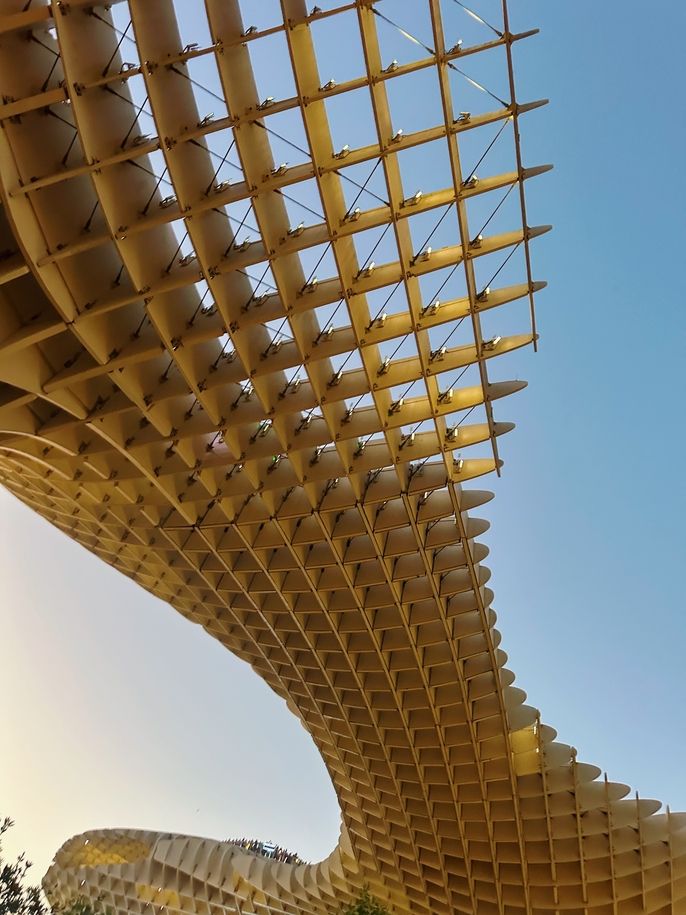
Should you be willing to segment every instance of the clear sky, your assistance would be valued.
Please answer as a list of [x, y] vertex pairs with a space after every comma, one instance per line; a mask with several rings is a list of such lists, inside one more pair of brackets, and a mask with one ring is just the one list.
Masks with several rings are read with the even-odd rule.
[[[523, 350], [511, 364], [530, 387], [498, 408], [498, 418], [515, 420], [519, 427], [502, 441], [503, 477], [478, 483], [496, 489], [497, 498], [481, 511], [494, 525], [486, 536], [502, 639], [518, 684], [578, 754], [641, 792], [686, 810], [683, 760], [686, 753], [684, 649], [685, 492], [683, 411], [686, 304], [683, 288], [686, 134], [682, 43], [686, 10], [673, 0], [558, 3], [547, 0], [514, 0], [515, 28], [541, 27], [541, 35], [516, 48], [519, 100], [549, 97], [552, 103], [523, 121], [525, 165], [554, 162], [555, 170], [529, 184], [530, 224], [555, 223], [555, 232], [533, 243], [534, 275], [550, 283], [538, 298], [539, 354]], [[314, 860], [329, 853], [338, 835], [338, 810], [327, 775], [306, 732], [252, 672], [194, 626], [99, 561], [2, 492], [0, 496], [0, 734], [0, 810], [18, 820], [10, 848], [26, 848], [40, 876], [63, 839], [88, 828], [127, 825], [225, 838], [236, 834], [272, 838]], [[422, 31], [419, 0], [386, 0], [378, 7], [414, 34]], [[205, 42], [203, 32], [193, 37], [195, 0], [180, 0], [184, 6], [184, 40]], [[472, 0], [471, 6], [495, 22], [500, 4], [496, 0]], [[272, 2], [252, 0], [256, 25]], [[332, 47], [330, 75], [341, 81], [354, 73], [340, 73]], [[421, 114], [423, 98], [408, 98], [406, 103]], [[360, 125], [351, 117], [341, 125], [353, 134]]]

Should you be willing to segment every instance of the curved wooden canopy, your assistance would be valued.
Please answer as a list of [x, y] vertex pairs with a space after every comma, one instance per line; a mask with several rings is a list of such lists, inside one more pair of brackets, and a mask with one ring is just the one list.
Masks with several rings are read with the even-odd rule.
[[[523, 182], [546, 169], [522, 166], [518, 120], [537, 105], [516, 102], [512, 62], [515, 41], [504, 1], [498, 28], [468, 9], [488, 29], [482, 44], [446, 48], [443, 1], [423, 0], [432, 32], [429, 46], [395, 23], [393, 3], [364, 0], [307, 12], [302, 0], [282, 0], [282, 20], [264, 31], [245, 26], [237, 0], [205, 0], [196, 11], [207, 19], [211, 44], [183, 44], [173, 0], [132, 0], [112, 8], [85, 0], [49, 3], [0, 0], [0, 181], [0, 482], [73, 538], [201, 626], [255, 669], [301, 719], [322, 754], [341, 804], [341, 844], [324, 863], [298, 866], [266, 860], [225, 842], [122, 830], [87, 833], [64, 844], [45, 880], [53, 901], [87, 893], [119, 913], [333, 913], [365, 884], [396, 913], [672, 913], [686, 910], [686, 821], [604, 779], [543, 725], [504, 665], [479, 537], [489, 525], [470, 514], [492, 496], [463, 484], [500, 468], [498, 437], [513, 427], [494, 418], [494, 402], [523, 388], [521, 381], [489, 381], [489, 360], [536, 341], [529, 242], [547, 229], [527, 223]], [[366, 69], [347, 83], [322, 82], [312, 29], [336, 16], [353, 17]], [[430, 128], [402, 133], [388, 104], [392, 83], [429, 71], [434, 76], [443, 119]], [[256, 43], [277, 34], [288, 49], [296, 95], [284, 98], [259, 96], [251, 60]], [[375, 140], [364, 147], [333, 146], [330, 100], [360, 91], [371, 104]], [[481, 178], [463, 164], [463, 143], [494, 128], [512, 132], [511, 170]], [[451, 183], [420, 192], [403, 181], [402, 155], [439, 142], [447, 156]], [[300, 116], [306, 142], [288, 166], [273, 158], [276, 115]], [[192, 62], [215, 66], [225, 113], [213, 116], [198, 108]], [[468, 62], [499, 54], [510, 99], [505, 102], [468, 74]], [[528, 326], [510, 337], [485, 334], [486, 314], [523, 300]], [[403, 63], [383, 59], [378, 36], [382, 24], [419, 45], [419, 57]], [[453, 110], [455, 73], [495, 104], [480, 113]], [[309, 182], [317, 194], [308, 219], [294, 225], [289, 207]], [[487, 234], [509, 195], [517, 203], [518, 223]], [[430, 244], [448, 212], [455, 228], [447, 244]], [[522, 274], [507, 286], [494, 282], [515, 264]], [[235, 181], [222, 176], [230, 153], [237, 158]], [[415, 219], [434, 228], [419, 245]], [[382, 194], [367, 192], [373, 173], [382, 180]], [[369, 177], [360, 183], [351, 167], [367, 164]], [[493, 213], [479, 231], [478, 205]], [[241, 204], [247, 213], [239, 225], [231, 213]]]

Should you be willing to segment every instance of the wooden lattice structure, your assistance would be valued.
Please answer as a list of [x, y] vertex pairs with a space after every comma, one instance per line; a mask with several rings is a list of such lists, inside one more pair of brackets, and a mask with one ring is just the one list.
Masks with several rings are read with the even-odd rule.
[[[224, 842], [130, 831], [92, 832], [65, 843], [45, 881], [51, 899], [91, 894], [118, 913], [333, 913], [365, 884], [396, 913], [676, 913], [686, 911], [686, 821], [608, 781], [554, 738], [504, 667], [479, 536], [489, 525], [470, 514], [492, 496], [463, 484], [500, 468], [498, 438], [512, 426], [494, 419], [494, 403], [524, 384], [489, 380], [489, 360], [536, 341], [529, 242], [546, 229], [527, 225], [523, 183], [545, 168], [523, 168], [518, 119], [540, 103], [518, 104], [513, 79], [513, 35], [503, 1], [500, 24], [481, 45], [446, 47], [441, 0], [426, 0], [433, 36], [424, 56], [406, 64], [382, 60], [377, 30], [393, 20], [393, 4], [363, 0], [309, 12], [301, 0], [282, 0], [282, 21], [269, 31], [287, 41], [296, 95], [260, 98], [251, 66], [251, 49], [268, 34], [243, 22], [238, 0], [197, 0], [197, 14], [208, 18], [210, 45], [182, 44], [173, 0], [129, 0], [112, 8], [85, 0], [0, 0], [0, 177], [2, 188], [0, 284], [0, 482], [74, 539], [201, 626], [255, 669], [301, 719], [320, 750], [337, 792], [343, 823], [340, 846], [318, 866], [275, 863]], [[344, 14], [356, 17], [366, 70], [347, 83], [322, 82], [311, 31], [319, 21]], [[455, 110], [450, 81], [473, 57], [501, 51], [510, 99], [479, 115]], [[392, 81], [427, 70], [435, 72], [443, 117], [433, 128], [404, 134], [393, 122], [387, 96]], [[372, 145], [333, 147], [328, 99], [361, 90], [370, 97], [376, 137]], [[513, 130], [513, 170], [480, 179], [463, 163], [462, 145], [471, 132], [506, 124]], [[408, 194], [398, 165], [401, 153], [439, 140], [447, 145], [451, 185]], [[520, 221], [507, 232], [482, 235], [468, 217], [471, 201], [501, 189], [519, 203]], [[299, 163], [284, 166], [272, 157], [270, 117], [294, 110], [302, 116], [307, 144]], [[188, 66], [210, 58], [217, 68], [227, 114], [216, 118], [198, 110]], [[417, 248], [409, 222], [444, 207], [457, 214], [452, 244]], [[523, 334], [489, 337], [481, 330], [487, 313], [519, 299], [529, 303], [529, 326]], [[345, 168], [366, 163], [383, 177], [385, 191], [370, 209], [345, 195]], [[520, 282], [497, 288], [479, 281], [479, 259], [516, 250], [523, 256]], [[293, 226], [285, 201], [305, 181], [315, 181], [322, 215]], [[446, 269], [459, 270], [466, 288], [461, 298], [426, 299], [422, 282]], [[228, 132], [241, 164], [237, 181], [219, 180], [211, 139]], [[359, 237], [370, 230], [388, 231], [395, 256], [378, 266], [358, 254]], [[227, 210], [247, 202], [258, 237], [241, 239]], [[112, 18], [127, 6], [134, 61]], [[434, 343], [463, 322], [471, 338], [457, 347]], [[334, 264], [329, 276], [303, 267], [312, 249]], [[371, 303], [398, 289], [405, 305], [387, 313]], [[143, 124], [135, 80], [142, 85], [154, 130]], [[445, 383], [469, 368], [477, 374], [472, 384]], [[155, 171], [154, 157], [163, 157], [166, 179]], [[484, 421], [468, 422], [477, 407]]]

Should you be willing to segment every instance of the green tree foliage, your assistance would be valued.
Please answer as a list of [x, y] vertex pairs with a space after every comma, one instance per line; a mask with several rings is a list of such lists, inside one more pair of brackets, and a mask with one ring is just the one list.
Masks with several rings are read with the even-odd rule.
[[21, 854], [15, 862], [5, 861], [2, 852], [2, 839], [14, 823], [8, 816], [0, 821], [0, 915], [46, 915], [47, 909], [39, 887], [29, 885], [27, 881], [27, 874], [32, 862], [27, 860], [25, 855]]
[[348, 906], [343, 910], [342, 915], [389, 915], [388, 910], [365, 888], [354, 902]]
[[8, 816], [0, 820], [0, 915], [107, 915], [106, 910], [98, 903], [94, 904], [85, 897], [75, 898], [66, 905], [59, 908], [49, 906], [46, 901], [39, 886], [30, 885], [26, 876], [32, 864], [23, 853], [13, 862], [5, 861], [2, 851], [2, 839], [14, 823]]

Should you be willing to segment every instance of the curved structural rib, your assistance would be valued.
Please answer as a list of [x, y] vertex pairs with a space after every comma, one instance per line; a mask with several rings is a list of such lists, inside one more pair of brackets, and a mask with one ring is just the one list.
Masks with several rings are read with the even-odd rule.
[[[501, 27], [488, 27], [482, 44], [445, 48], [442, 2], [425, 0], [431, 39], [408, 64], [382, 60], [378, 28], [395, 28], [392, 5], [364, 0], [309, 14], [300, 0], [282, 0], [282, 21], [271, 29], [289, 51], [296, 94], [289, 98], [259, 98], [250, 59], [265, 33], [245, 27], [237, 0], [205, 0], [210, 45], [183, 45], [172, 0], [130, 0], [112, 8], [78, 0], [47, 3], [0, 0], [0, 176], [2, 187], [0, 286], [0, 479], [7, 488], [76, 540], [199, 624], [255, 669], [301, 719], [322, 754], [340, 800], [342, 840], [328, 860], [314, 866], [270, 862], [223, 842], [119, 830], [89, 833], [65, 843], [45, 881], [50, 896], [102, 895], [114, 913], [331, 913], [366, 884], [397, 913], [672, 913], [686, 907], [686, 835], [683, 815], [655, 814], [660, 804], [633, 798], [557, 742], [505, 668], [478, 537], [488, 526], [470, 514], [491, 496], [462, 484], [499, 468], [498, 439], [512, 424], [494, 421], [494, 403], [523, 385], [488, 381], [489, 359], [536, 341], [529, 241], [546, 229], [527, 226], [523, 182], [546, 169], [522, 167], [518, 119], [535, 104], [516, 103], [512, 73], [513, 35], [503, 4]], [[321, 83], [312, 31], [332, 15], [353, 19], [366, 69], [348, 83]], [[444, 118], [432, 128], [403, 134], [391, 118], [391, 82], [432, 72]], [[331, 99], [359, 90], [370, 100], [377, 139], [365, 147], [334, 149], [328, 117]], [[464, 170], [463, 143], [502, 128], [513, 136], [512, 170], [484, 179]], [[440, 142], [449, 162], [450, 184], [420, 193], [403, 186], [401, 156]], [[517, 301], [529, 302], [524, 333], [487, 339], [481, 328], [487, 311]], [[505, 103], [468, 75], [469, 61], [499, 55], [511, 97]], [[271, 146], [287, 113], [301, 119], [306, 145], [290, 144], [299, 160], [287, 167], [274, 160]], [[215, 68], [226, 111], [210, 116], [196, 104], [196, 63]], [[453, 111], [454, 79], [464, 78], [495, 105], [477, 114]], [[317, 187], [307, 224], [292, 224], [287, 204], [305, 191]], [[512, 193], [521, 222], [489, 235], [503, 200]], [[454, 228], [447, 244], [432, 243], [446, 214]], [[494, 288], [516, 262], [523, 272], [517, 283]], [[441, 300], [426, 290], [450, 288], [454, 276], [462, 290]], [[434, 231], [418, 246], [415, 216]], [[375, 267], [365, 237], [387, 257]], [[383, 193], [367, 193], [372, 174], [382, 179]], [[480, 232], [473, 214], [493, 211]], [[225, 162], [234, 161], [235, 181], [224, 178]]]

